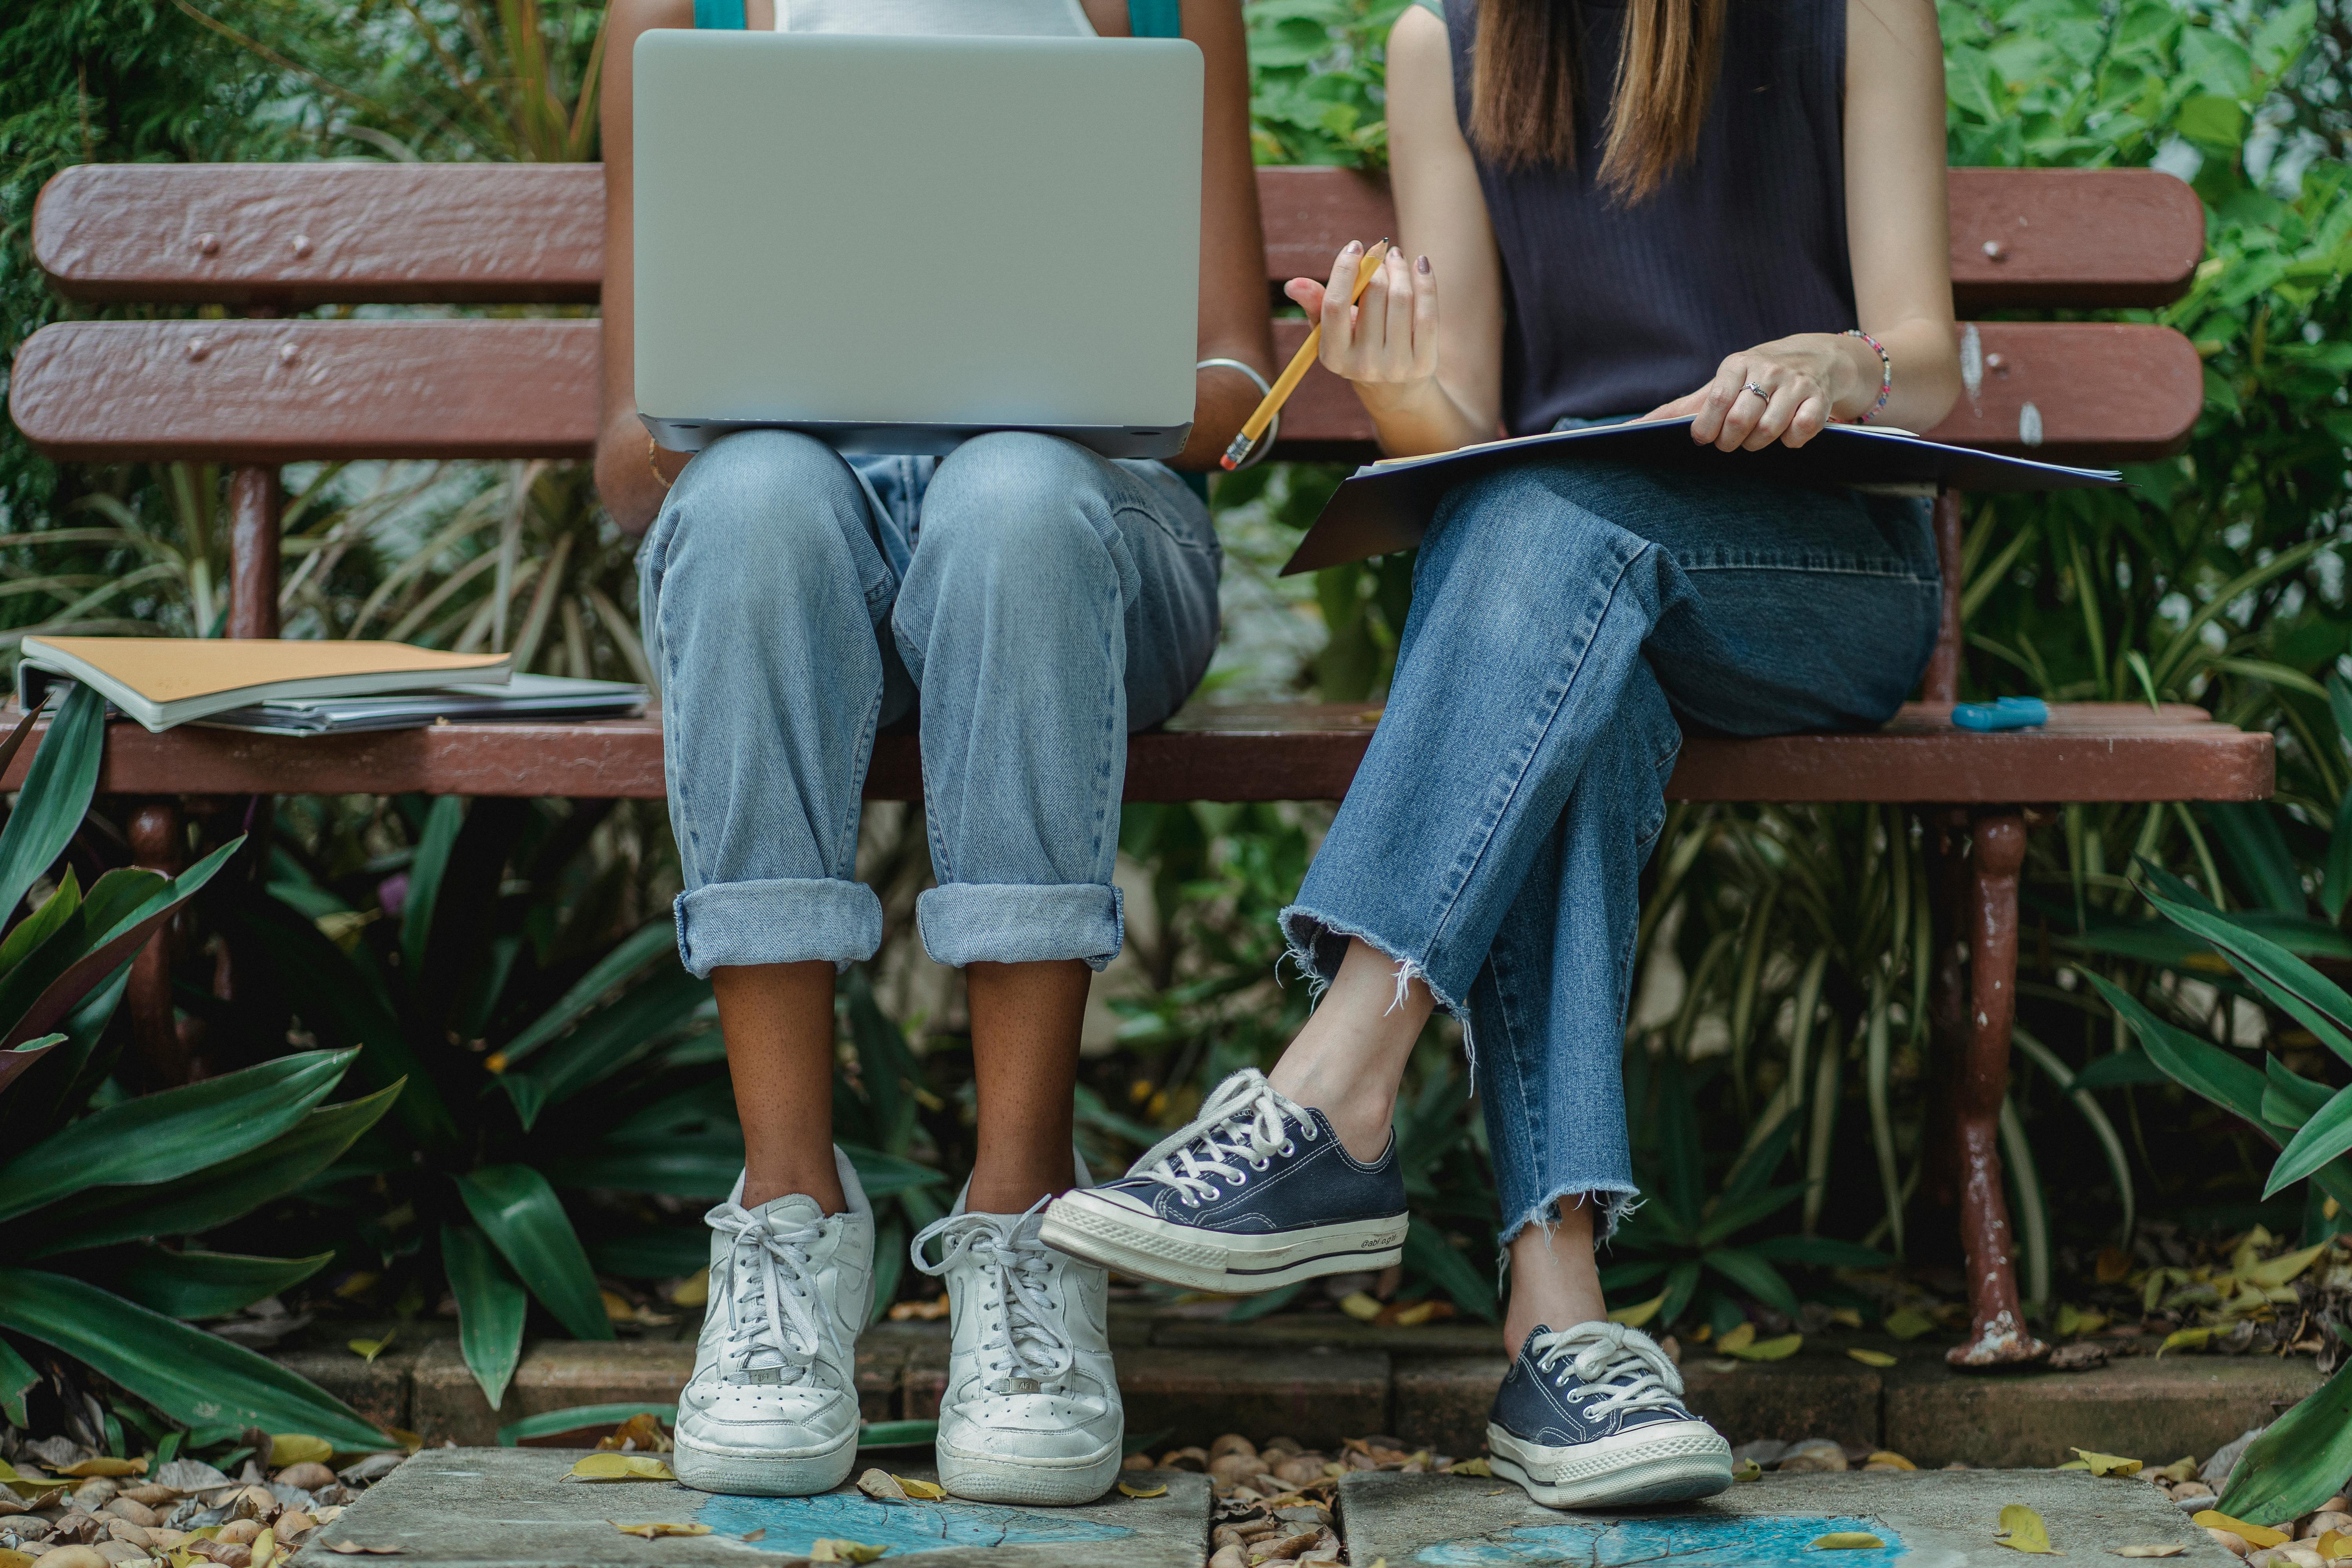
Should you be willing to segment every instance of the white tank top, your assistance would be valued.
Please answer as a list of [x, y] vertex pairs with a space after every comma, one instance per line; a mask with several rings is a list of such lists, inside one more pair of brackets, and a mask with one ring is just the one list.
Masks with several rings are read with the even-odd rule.
[[776, 0], [775, 30], [808, 33], [959, 36], [1097, 36], [1078, 0]]

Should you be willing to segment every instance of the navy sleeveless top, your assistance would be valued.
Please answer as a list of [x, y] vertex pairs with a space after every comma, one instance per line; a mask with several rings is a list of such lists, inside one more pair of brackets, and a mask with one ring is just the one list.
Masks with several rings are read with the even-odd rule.
[[[1574, 0], [1581, 23], [1577, 167], [1501, 170], [1479, 159], [1477, 171], [1502, 262], [1506, 290], [1504, 423], [1513, 436], [1551, 430], [1560, 420], [1639, 414], [1706, 384], [1726, 354], [1798, 331], [1837, 331], [1857, 325], [1846, 241], [1842, 130], [1846, 0], [1733, 0], [1727, 5], [1721, 68], [1694, 161], [1673, 173], [1647, 199], [1628, 207], [1596, 182], [1624, 12], [1622, 0]], [[1467, 134], [1476, 0], [1445, 0], [1458, 117]]]

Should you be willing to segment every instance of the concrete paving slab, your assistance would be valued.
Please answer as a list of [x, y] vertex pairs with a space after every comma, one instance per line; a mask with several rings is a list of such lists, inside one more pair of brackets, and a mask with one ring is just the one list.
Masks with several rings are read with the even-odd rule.
[[[1199, 1568], [1205, 1563], [1210, 1506], [1208, 1478], [1186, 1473], [1126, 1472], [1118, 1479], [1140, 1489], [1165, 1483], [1167, 1497], [1132, 1500], [1114, 1490], [1102, 1501], [1077, 1508], [1016, 1508], [959, 1502], [888, 1504], [846, 1488], [814, 1498], [781, 1499], [719, 1496], [665, 1482], [580, 1483], [564, 1478], [580, 1455], [572, 1451], [511, 1448], [441, 1448], [423, 1451], [367, 1493], [320, 1537], [400, 1548], [400, 1563], [428, 1568], [760, 1568], [806, 1556], [818, 1538], [847, 1539], [891, 1548], [885, 1562], [919, 1561], [928, 1568], [1066, 1568], [1116, 1562], [1122, 1568]], [[903, 1449], [860, 1454], [859, 1471], [871, 1463], [899, 1476], [930, 1479], [935, 1472]], [[294, 1568], [351, 1568], [377, 1559], [335, 1553], [318, 1539], [297, 1554]], [[614, 1523], [701, 1523], [710, 1535], [648, 1540], [621, 1533]]]
[[[2055, 1550], [2078, 1560], [2112, 1561], [2110, 1548], [2132, 1544], [2181, 1543], [2185, 1552], [2164, 1562], [2189, 1568], [2225, 1568], [2237, 1563], [2147, 1483], [2076, 1472], [1980, 1470], [1769, 1475], [1700, 1502], [1674, 1509], [1569, 1512], [1540, 1507], [1509, 1480], [1362, 1471], [1341, 1479], [1339, 1519], [1354, 1564], [1385, 1560], [1389, 1568], [1493, 1568], [1570, 1564], [1596, 1568], [1670, 1560], [1676, 1568], [2016, 1568], [2026, 1559], [1993, 1542], [2001, 1508], [2021, 1502], [2041, 1513]], [[1809, 1549], [1821, 1535], [1864, 1531], [1885, 1542], [1884, 1548], [1824, 1552]]]

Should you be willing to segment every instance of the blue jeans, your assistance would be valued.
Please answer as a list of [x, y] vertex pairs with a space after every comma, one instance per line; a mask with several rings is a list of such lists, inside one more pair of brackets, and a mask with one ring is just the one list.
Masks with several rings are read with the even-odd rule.
[[676, 906], [681, 961], [698, 976], [718, 966], [870, 958], [883, 935], [879, 899], [853, 878], [862, 789], [877, 732], [919, 707], [925, 802], [936, 885], [918, 900], [918, 926], [927, 951], [940, 963], [1083, 959], [1099, 970], [1121, 949], [1124, 910], [1113, 881], [1128, 733], [1172, 714], [1204, 673], [1217, 641], [1221, 552], [1202, 502], [1161, 464], [1106, 459], [1056, 437], [1003, 432], [971, 439], [945, 458], [843, 458], [809, 436], [753, 430], [719, 439], [690, 461], [670, 492], [641, 550], [641, 615], [661, 683], [668, 797], [686, 887]]
[[1661, 828], [1683, 721], [1737, 735], [1875, 726], [1893, 715], [1922, 671], [1938, 628], [1938, 573], [1926, 502], [1593, 465], [1529, 466], [1462, 485], [1445, 498], [1423, 542], [1391, 696], [1366, 757], [1283, 925], [1294, 953], [1318, 984], [1328, 982], [1354, 935], [1397, 961], [1400, 984], [1416, 975], [1463, 1025], [1497, 1175], [1506, 1243], [1567, 1194], [1596, 1194], [1606, 1236], [1634, 1195], [1620, 1062], [1639, 910], [1638, 876]]

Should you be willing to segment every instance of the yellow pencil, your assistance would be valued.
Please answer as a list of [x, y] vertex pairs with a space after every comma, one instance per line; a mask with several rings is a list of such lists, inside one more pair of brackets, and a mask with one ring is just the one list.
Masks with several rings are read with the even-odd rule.
[[[1320, 325], [1319, 320], [1286, 369], [1244, 424], [1221, 460], [1223, 468], [1232, 470], [1245, 458], [1316, 359], [1319, 345]], [[1349, 303], [1359, 300], [1385, 257], [1389, 242], [1385, 238], [1370, 247], [1361, 260]]]

